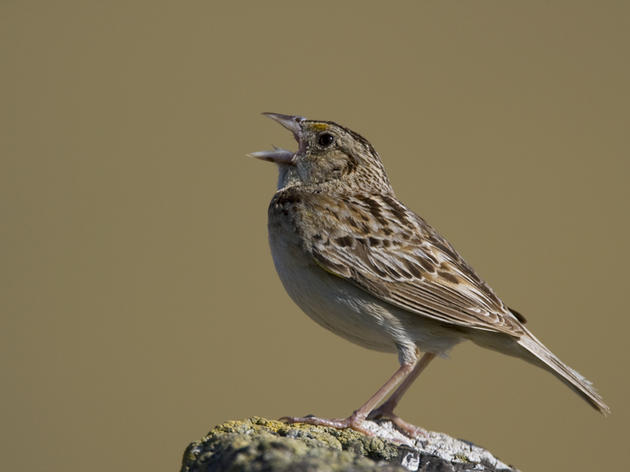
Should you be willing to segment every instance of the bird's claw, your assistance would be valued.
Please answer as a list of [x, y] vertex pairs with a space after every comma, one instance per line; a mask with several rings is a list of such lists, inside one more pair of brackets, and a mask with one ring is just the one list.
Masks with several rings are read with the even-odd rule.
[[404, 434], [411, 438], [426, 437], [427, 433], [425, 429], [414, 425], [404, 420], [388, 408], [377, 408], [370, 413], [367, 418], [369, 420], [379, 420], [379, 419], [391, 421], [396, 428]]

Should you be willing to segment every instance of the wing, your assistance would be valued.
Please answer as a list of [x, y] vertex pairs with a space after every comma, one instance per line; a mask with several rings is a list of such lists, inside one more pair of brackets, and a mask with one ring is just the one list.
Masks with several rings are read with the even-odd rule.
[[385, 195], [380, 196], [356, 194], [337, 198], [323, 197], [316, 208], [306, 209], [309, 215], [321, 214], [323, 218], [316, 226], [318, 233], [308, 240], [313, 241], [307, 249], [320, 267], [333, 274], [348, 280], [375, 296], [393, 305], [448, 324], [489, 331], [500, 332], [519, 337], [523, 334], [523, 329], [517, 318], [459, 255], [451, 245], [420, 217], [408, 209], [393, 196]]

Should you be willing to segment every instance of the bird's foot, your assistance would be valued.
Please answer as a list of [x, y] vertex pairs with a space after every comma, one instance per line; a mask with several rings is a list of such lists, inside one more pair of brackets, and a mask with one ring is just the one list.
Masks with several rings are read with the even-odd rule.
[[367, 428], [365, 417], [355, 413], [346, 418], [342, 419], [330, 419], [320, 418], [312, 415], [308, 415], [304, 417], [283, 417], [279, 420], [288, 423], [300, 423], [324, 426], [340, 429], [345, 429], [349, 428], [369, 436], [376, 436], [375, 432], [368, 427]]
[[387, 408], [386, 403], [380, 407], [374, 410], [368, 415], [367, 419], [370, 420], [384, 419], [392, 422], [396, 428], [409, 437], [414, 439], [418, 437], [426, 437], [427, 433], [425, 429], [414, 425], [404, 420], [394, 413], [391, 408]]

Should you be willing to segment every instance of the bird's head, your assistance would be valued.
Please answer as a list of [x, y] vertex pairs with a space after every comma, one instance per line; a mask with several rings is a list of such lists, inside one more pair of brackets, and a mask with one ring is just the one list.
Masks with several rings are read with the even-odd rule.
[[359, 189], [391, 193], [391, 188], [380, 158], [369, 142], [358, 134], [333, 122], [310, 120], [302, 117], [272, 113], [263, 113], [292, 132], [298, 144], [298, 150], [294, 152], [278, 148], [270, 151], [251, 152], [250, 156], [276, 163], [279, 167], [280, 173], [278, 187], [282, 188], [293, 185], [322, 186], [343, 185], [351, 189]]

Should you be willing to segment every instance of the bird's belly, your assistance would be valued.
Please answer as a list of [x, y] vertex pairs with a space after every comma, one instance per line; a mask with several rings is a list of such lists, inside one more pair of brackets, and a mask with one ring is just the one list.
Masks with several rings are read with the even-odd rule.
[[371, 295], [348, 281], [324, 271], [296, 244], [283, 238], [275, 238], [270, 235], [271, 250], [277, 272], [286, 290], [295, 303], [310, 317], [319, 324], [347, 340], [367, 348], [388, 352], [398, 352], [401, 360], [410, 361], [416, 356], [416, 346], [423, 350], [442, 354], [459, 341], [448, 335], [444, 335], [442, 327], [422, 316], [399, 309]]
[[282, 241], [271, 241], [271, 248], [275, 267], [285, 289], [294, 302], [311, 318], [322, 326], [350, 341], [371, 349], [392, 352], [396, 351], [395, 341], [388, 334], [387, 326], [390, 315], [372, 300], [370, 296], [346, 281], [328, 273], [311, 261], [300, 248]]

